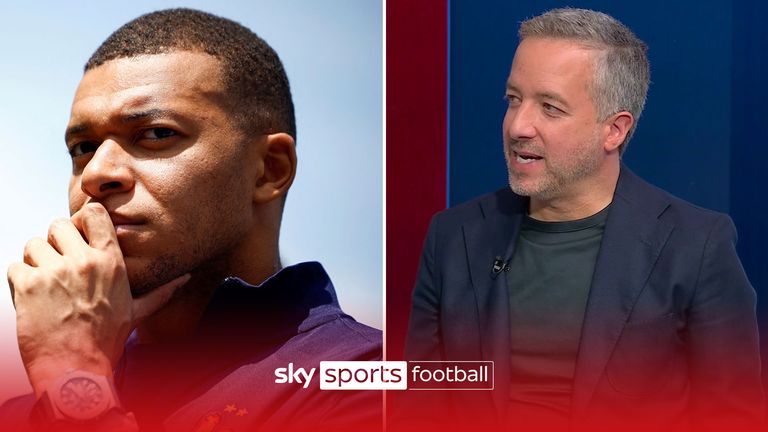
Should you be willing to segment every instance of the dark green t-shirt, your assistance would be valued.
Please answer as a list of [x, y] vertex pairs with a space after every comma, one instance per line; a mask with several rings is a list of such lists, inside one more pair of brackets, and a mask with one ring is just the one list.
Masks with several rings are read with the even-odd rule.
[[538, 430], [567, 430], [569, 421], [574, 372], [586, 304], [608, 212], [607, 207], [598, 213], [585, 219], [562, 222], [544, 222], [525, 217], [522, 223], [507, 278], [510, 302], [511, 334], [511, 363], [510, 420], [513, 424], [519, 421], [527, 425], [536, 425]]

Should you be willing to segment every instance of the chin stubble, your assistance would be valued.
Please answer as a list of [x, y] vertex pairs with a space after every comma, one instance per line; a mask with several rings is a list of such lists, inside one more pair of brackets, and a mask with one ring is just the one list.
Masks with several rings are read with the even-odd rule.
[[[513, 192], [522, 196], [528, 196], [538, 199], [546, 200], [562, 196], [573, 183], [589, 176], [596, 171], [599, 165], [599, 157], [591, 152], [594, 143], [590, 142], [574, 153], [575, 157], [557, 167], [551, 167], [542, 149], [532, 148], [528, 150], [544, 156], [543, 162], [546, 168], [544, 176], [540, 178], [528, 187], [523, 186], [523, 184], [511, 168], [511, 160], [514, 156], [512, 152], [512, 145], [506, 146], [504, 151], [507, 164], [509, 185]], [[523, 146], [520, 150], [527, 149]]]
[[133, 275], [130, 279], [131, 292], [133, 297], [138, 297], [148, 293], [160, 286], [183, 274], [180, 270], [180, 261], [178, 256], [163, 256], [154, 260], [137, 274]]

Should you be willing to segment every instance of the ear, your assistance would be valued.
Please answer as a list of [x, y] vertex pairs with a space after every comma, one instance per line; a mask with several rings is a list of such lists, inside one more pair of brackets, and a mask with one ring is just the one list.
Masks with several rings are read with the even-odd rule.
[[263, 169], [256, 181], [253, 196], [254, 203], [266, 203], [285, 195], [290, 187], [295, 177], [297, 164], [294, 139], [289, 134], [283, 133], [267, 134], [263, 149]]
[[633, 115], [627, 111], [622, 111], [611, 116], [607, 119], [605, 124], [608, 129], [608, 133], [604, 145], [605, 152], [610, 152], [616, 150], [625, 140], [634, 122]]

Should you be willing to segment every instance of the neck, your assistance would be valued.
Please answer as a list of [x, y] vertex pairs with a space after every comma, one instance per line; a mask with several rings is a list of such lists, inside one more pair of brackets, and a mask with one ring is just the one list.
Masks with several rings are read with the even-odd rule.
[[545, 221], [570, 221], [589, 217], [599, 212], [612, 202], [620, 171], [620, 165], [617, 159], [616, 163], [607, 164], [593, 176], [583, 179], [570, 187], [568, 191], [555, 197], [545, 198], [531, 197], [529, 208], [529, 216], [534, 219]]

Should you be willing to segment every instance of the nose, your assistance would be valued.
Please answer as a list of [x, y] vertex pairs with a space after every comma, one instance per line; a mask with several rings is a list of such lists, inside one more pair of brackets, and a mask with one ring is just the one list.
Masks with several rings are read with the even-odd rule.
[[505, 135], [514, 140], [527, 140], [536, 137], [535, 118], [535, 111], [531, 104], [521, 103], [516, 105], [510, 105], [507, 110], [504, 119], [504, 129]]
[[130, 157], [116, 141], [108, 139], [98, 146], [93, 155], [84, 168], [81, 177], [81, 188], [84, 193], [95, 199], [100, 200], [110, 195], [131, 190], [134, 186], [134, 177], [130, 167]]

